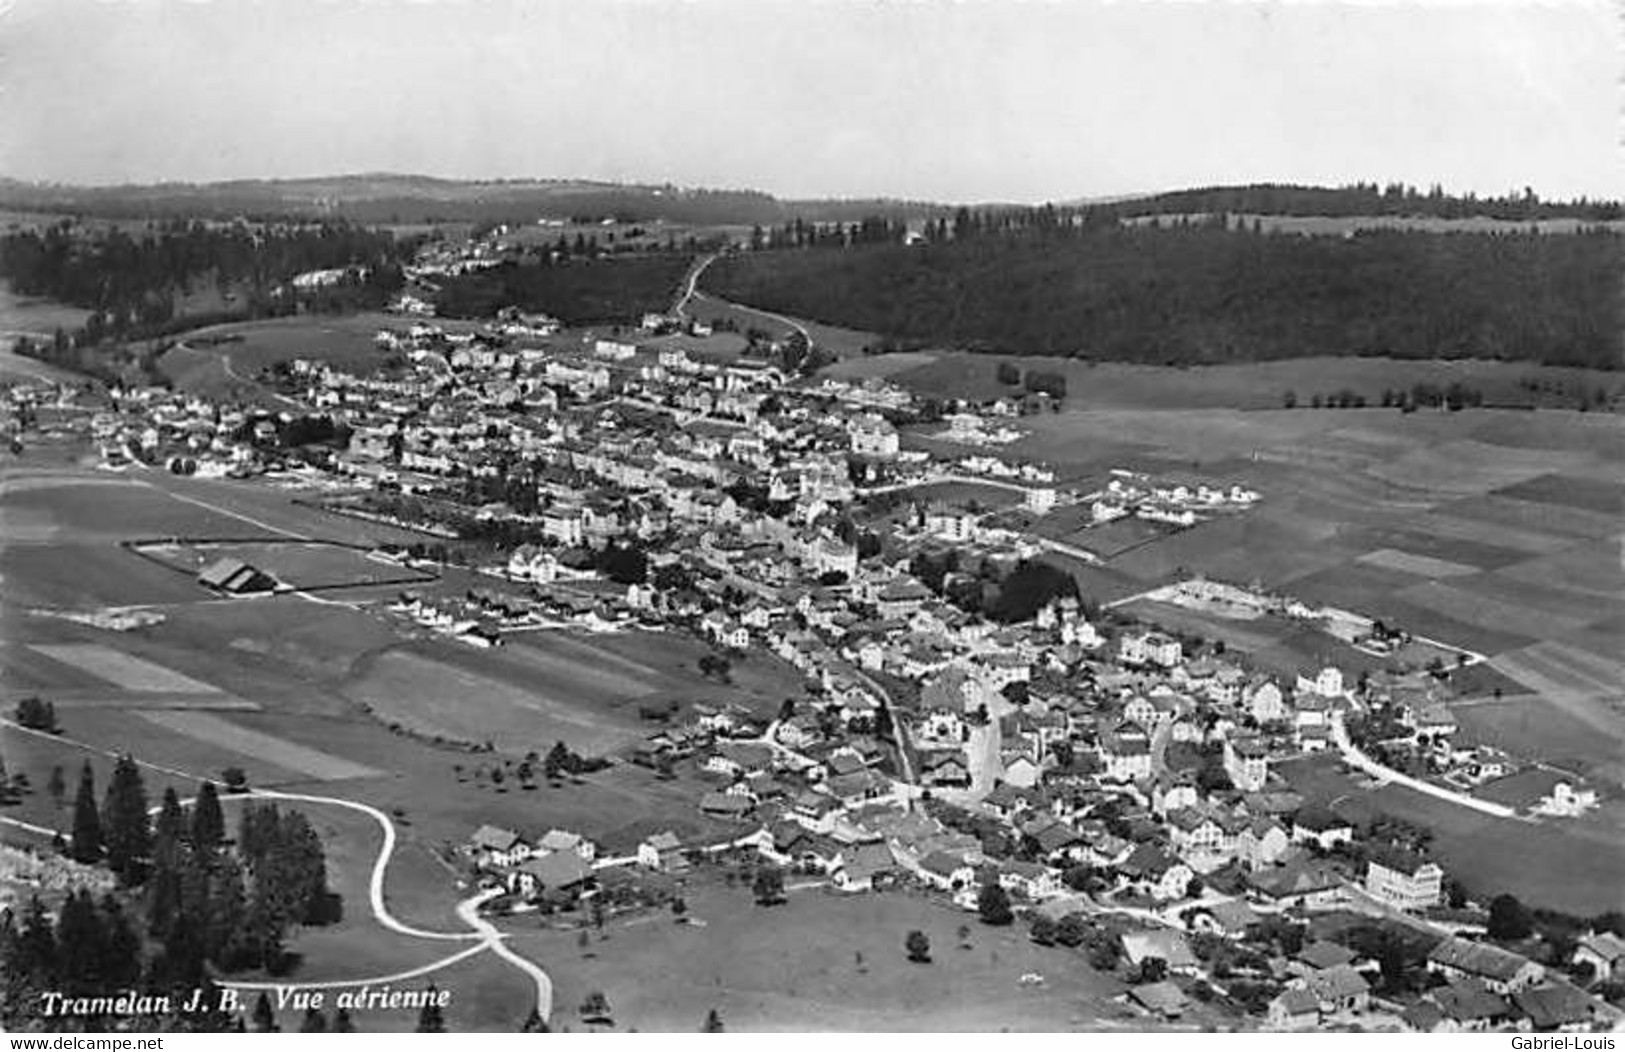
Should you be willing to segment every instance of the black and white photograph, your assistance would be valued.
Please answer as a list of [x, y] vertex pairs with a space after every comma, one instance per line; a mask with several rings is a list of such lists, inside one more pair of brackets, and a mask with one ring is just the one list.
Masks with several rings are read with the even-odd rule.
[[1611, 1049], [1625, 1018], [1625, 11], [1612, 0], [5, 0], [0, 3], [0, 1027], [16, 1047], [150, 1050], [193, 1033], [696, 1034], [858, 1034], [1084, 1034], [1110, 1052], [1148, 1034], [1234, 1048], [1244, 1034], [1476, 1035], [1497, 1049]]

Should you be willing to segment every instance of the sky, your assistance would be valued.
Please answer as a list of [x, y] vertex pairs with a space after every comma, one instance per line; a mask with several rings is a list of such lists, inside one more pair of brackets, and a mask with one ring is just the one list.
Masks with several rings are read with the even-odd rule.
[[1394, 181], [1490, 194], [1531, 187], [1544, 197], [1620, 197], [1622, 15], [1607, 1], [1394, 3], [1096, 2], [769, 0], [0, 0], [0, 176], [82, 184], [143, 183], [392, 171], [464, 178], [574, 178], [761, 189], [784, 197], [881, 196], [948, 201], [1057, 201], [1222, 183]]

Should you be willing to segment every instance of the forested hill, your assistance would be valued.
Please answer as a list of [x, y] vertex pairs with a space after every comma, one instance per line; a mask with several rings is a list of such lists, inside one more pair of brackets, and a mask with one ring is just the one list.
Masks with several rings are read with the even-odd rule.
[[366, 224], [531, 222], [543, 217], [596, 221], [610, 217], [631, 223], [657, 220], [698, 225], [775, 224], [800, 216], [808, 221], [845, 222], [876, 214], [892, 219], [933, 217], [950, 211], [945, 205], [887, 199], [786, 201], [758, 191], [542, 179], [466, 181], [381, 173], [299, 179], [82, 187], [0, 180], [0, 208], [29, 212], [73, 214], [103, 218], [340, 219]]
[[1543, 201], [1529, 189], [1520, 194], [1486, 197], [1447, 194], [1437, 185], [1425, 192], [1402, 184], [1379, 185], [1359, 183], [1336, 188], [1282, 184], [1263, 184], [1194, 188], [1116, 201], [1102, 206], [1122, 216], [1181, 215], [1225, 213], [1256, 215], [1346, 217], [1428, 217], [1444, 219], [1488, 218], [1511, 221], [1533, 221], [1570, 218], [1597, 223], [1625, 218], [1625, 207], [1618, 201], [1593, 201], [1583, 198], [1571, 201]]
[[1222, 221], [1209, 224], [1014, 229], [947, 237], [945, 230], [925, 244], [852, 244], [739, 253], [720, 260], [707, 271], [702, 286], [731, 300], [831, 324], [879, 333], [894, 340], [1011, 353], [1043, 354], [1161, 364], [1234, 362], [1316, 355], [1388, 355], [1413, 358], [1485, 357], [1616, 369], [1624, 365], [1622, 295], [1625, 284], [1625, 238], [1604, 230], [1565, 236], [1368, 232], [1341, 238], [1303, 238], [1227, 228]]

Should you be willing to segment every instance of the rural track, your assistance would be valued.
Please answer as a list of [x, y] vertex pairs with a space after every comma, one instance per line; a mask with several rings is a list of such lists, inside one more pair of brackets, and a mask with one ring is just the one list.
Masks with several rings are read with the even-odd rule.
[[718, 257], [713, 253], [705, 256], [696, 263], [690, 270], [685, 282], [684, 290], [674, 304], [671, 313], [680, 319], [686, 317], [686, 307], [697, 291], [697, 283], [702, 273]]
[[505, 942], [505, 935], [489, 921], [478, 915], [478, 906], [501, 893], [499, 889], [493, 889], [462, 901], [457, 908], [458, 916], [475, 929], [483, 939], [481, 949], [488, 949], [529, 976], [535, 985], [536, 1011], [543, 1020], [551, 1019], [553, 995], [552, 981], [547, 972], [534, 962], [512, 950]]
[[[803, 324], [789, 317], [771, 311], [741, 303], [736, 303], [711, 294], [706, 295], [724, 305], [770, 318], [792, 328], [805, 339], [809, 350], [814, 346], [813, 337]], [[717, 258], [717, 254], [710, 254], [691, 270], [685, 285], [685, 291], [674, 304], [673, 313], [680, 318], [686, 316], [688, 302], [700, 291], [696, 285], [704, 270]]]

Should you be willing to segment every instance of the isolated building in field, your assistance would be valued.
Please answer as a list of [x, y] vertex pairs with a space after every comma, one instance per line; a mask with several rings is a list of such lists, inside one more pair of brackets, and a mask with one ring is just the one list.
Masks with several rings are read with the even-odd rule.
[[198, 575], [199, 583], [212, 590], [229, 594], [246, 594], [273, 590], [277, 583], [273, 577], [238, 559], [231, 557], [222, 557], [204, 568]]

